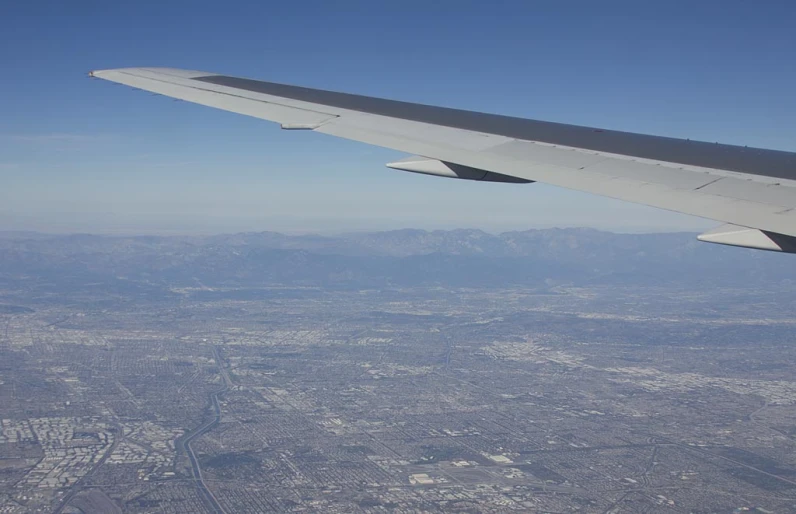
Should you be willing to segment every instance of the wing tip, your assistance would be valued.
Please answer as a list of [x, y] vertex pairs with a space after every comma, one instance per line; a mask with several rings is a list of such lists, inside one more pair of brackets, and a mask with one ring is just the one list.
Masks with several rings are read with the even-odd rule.
[[88, 72], [88, 76], [91, 78], [105, 78], [108, 74], [110, 72], [121, 71], [121, 69], [103, 69], [99, 70], [92, 70]]
[[120, 73], [147, 77], [158, 76], [164, 76], [174, 79], [192, 79], [198, 77], [217, 75], [216, 73], [205, 72], [197, 70], [193, 70], [164, 67], [126, 67], [122, 68], [118, 68], [94, 70], [89, 71], [88, 76], [94, 78], [104, 78]]

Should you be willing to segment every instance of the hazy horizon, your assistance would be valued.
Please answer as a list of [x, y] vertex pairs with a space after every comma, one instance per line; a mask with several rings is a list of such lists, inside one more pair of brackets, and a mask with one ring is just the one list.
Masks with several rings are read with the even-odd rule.
[[45, 226], [21, 224], [19, 228], [4, 225], [0, 221], [0, 235], [31, 234], [50, 236], [91, 235], [114, 237], [127, 237], [152, 236], [173, 237], [184, 236], [203, 237], [258, 233], [276, 233], [291, 236], [314, 236], [333, 237], [357, 234], [405, 231], [443, 232], [458, 231], [480, 231], [491, 235], [538, 230], [553, 230], [584, 229], [617, 234], [667, 234], [684, 233], [698, 235], [701, 229], [672, 226], [667, 226], [633, 229], [617, 227], [602, 227], [583, 225], [532, 225], [509, 227], [503, 229], [451, 224], [452, 225], [427, 226], [399, 225], [369, 228], [364, 226], [360, 227], [353, 226], [322, 229], [278, 228], [271, 225], [259, 225], [248, 228], [244, 226], [237, 228], [231, 227], [227, 229], [220, 227], [203, 230], [199, 227], [192, 229], [145, 227], [128, 226], [123, 228], [93, 228], [89, 225], [77, 225]]
[[19, 195], [8, 189], [0, 210], [0, 231], [32, 231], [49, 233], [156, 234], [210, 234], [261, 231], [331, 234], [361, 231], [378, 231], [413, 228], [426, 230], [472, 228], [492, 233], [539, 228], [591, 228], [621, 233], [702, 232], [720, 224], [714, 221], [540, 184], [524, 185], [488, 184], [418, 176], [400, 172], [390, 172], [412, 184], [409, 189], [391, 189], [389, 194], [375, 194], [376, 183], [364, 186], [371, 189], [325, 198], [320, 187], [299, 188], [275, 181], [266, 199], [255, 190], [248, 191], [244, 184], [229, 184], [227, 191], [217, 189], [214, 195], [194, 198], [179, 192], [181, 186], [175, 183], [173, 191], [160, 191], [159, 199], [130, 197], [122, 190], [115, 191], [116, 196], [97, 193], [94, 198], [80, 201], [71, 196], [58, 194], [58, 188], [54, 189], [46, 208], [27, 202], [28, 194]]

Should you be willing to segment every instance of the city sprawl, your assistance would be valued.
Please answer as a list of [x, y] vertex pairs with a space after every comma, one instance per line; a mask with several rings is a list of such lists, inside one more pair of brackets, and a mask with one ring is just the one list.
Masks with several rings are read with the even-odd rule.
[[[605, 513], [796, 512], [796, 361], [793, 275], [781, 270], [783, 256], [761, 257], [748, 283], [708, 284], [691, 279], [684, 260], [685, 280], [646, 276], [644, 269], [607, 271], [594, 259], [568, 281], [560, 270], [515, 284], [484, 285], [477, 276], [412, 284], [394, 274], [389, 278], [353, 277], [335, 253], [301, 250], [290, 257], [304, 266], [316, 256], [335, 261], [323, 280], [295, 279], [280, 256], [279, 270], [214, 280], [197, 267], [191, 277], [167, 277], [169, 266], [184, 267], [186, 263], [156, 264], [153, 256], [129, 265], [124, 257], [144, 259], [130, 245], [74, 259], [64, 249], [62, 275], [42, 264], [50, 254], [18, 238], [0, 243], [7, 266], [0, 293], [0, 513], [181, 512], [601, 512]], [[582, 248], [591, 235], [565, 233]], [[352, 266], [372, 267], [365, 251]], [[175, 255], [159, 247], [157, 259], [173, 260]], [[449, 262], [462, 251], [435, 254]], [[236, 245], [228, 242], [222, 252], [234, 254]], [[206, 260], [220, 267], [216, 250]], [[125, 266], [145, 269], [134, 277]]]

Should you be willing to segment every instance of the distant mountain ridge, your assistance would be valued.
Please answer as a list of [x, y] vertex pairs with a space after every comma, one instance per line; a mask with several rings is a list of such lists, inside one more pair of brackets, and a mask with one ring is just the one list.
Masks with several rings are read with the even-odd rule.
[[248, 232], [207, 236], [111, 236], [88, 234], [55, 235], [31, 232], [0, 232], [0, 248], [18, 246], [43, 249], [57, 246], [77, 253], [103, 249], [158, 247], [165, 248], [211, 247], [216, 246], [262, 248], [286, 250], [307, 250], [312, 252], [403, 257], [436, 253], [459, 255], [488, 255], [494, 257], [517, 256], [533, 256], [545, 251], [574, 250], [578, 248], [604, 244], [617, 245], [628, 250], [641, 250], [667, 240], [672, 246], [680, 248], [698, 246], [693, 233], [620, 234], [585, 228], [555, 228], [508, 232], [492, 234], [476, 229], [434, 230], [406, 229], [378, 232], [349, 233], [336, 236], [306, 235], [288, 235], [275, 232]]
[[193, 287], [199, 282], [208, 287], [264, 287], [276, 285], [326, 287], [411, 287], [424, 286], [483, 287], [538, 286], [562, 284], [655, 284], [756, 285], [796, 280], [796, 260], [794, 256], [716, 246], [696, 241], [694, 234], [682, 233], [642, 234], [618, 234], [590, 229], [565, 229], [524, 230], [494, 234], [472, 229], [426, 231], [411, 229], [382, 232], [344, 234], [339, 236], [287, 235], [274, 232], [239, 233], [208, 236], [123, 236], [20, 234], [0, 235], [0, 284], [46, 283], [71, 285], [112, 281], [173, 287]]

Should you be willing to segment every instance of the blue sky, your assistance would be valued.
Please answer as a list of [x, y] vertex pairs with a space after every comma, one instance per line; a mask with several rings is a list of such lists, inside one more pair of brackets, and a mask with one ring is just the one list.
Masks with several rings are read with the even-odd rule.
[[85, 77], [88, 70], [130, 66], [170, 66], [553, 121], [796, 151], [796, 33], [793, 29], [796, 7], [792, 1], [591, 1], [393, 2], [349, 1], [101, 2], [97, 0], [38, 2], [4, 2], [0, 17], [0, 230], [26, 230], [146, 233], [263, 230], [330, 232], [405, 227], [435, 228], [476, 227], [493, 231], [552, 226], [590, 226], [621, 231], [698, 230], [716, 223], [540, 185], [483, 184], [420, 176], [386, 169], [383, 164], [403, 156], [395, 152], [312, 133], [284, 132], [267, 122], [163, 98]]

